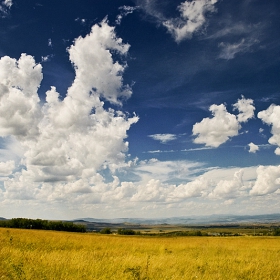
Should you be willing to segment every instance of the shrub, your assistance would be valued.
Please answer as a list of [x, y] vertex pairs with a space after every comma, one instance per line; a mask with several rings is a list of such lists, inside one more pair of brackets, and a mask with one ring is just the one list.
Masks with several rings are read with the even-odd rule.
[[137, 233], [133, 230], [131, 229], [118, 229], [118, 234], [123, 235], [134, 235]]
[[111, 229], [107, 227], [108, 228], [104, 228], [99, 232], [102, 234], [111, 234], [112, 233]]

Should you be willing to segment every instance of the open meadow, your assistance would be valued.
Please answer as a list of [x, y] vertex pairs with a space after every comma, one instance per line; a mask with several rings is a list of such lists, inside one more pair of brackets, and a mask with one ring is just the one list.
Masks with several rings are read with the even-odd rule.
[[259, 237], [249, 236], [227, 237], [165, 237], [104, 235], [89, 233], [76, 233], [0, 228], [0, 279], [109, 279], [196, 279], [239, 279], [280, 279], [280, 237]]

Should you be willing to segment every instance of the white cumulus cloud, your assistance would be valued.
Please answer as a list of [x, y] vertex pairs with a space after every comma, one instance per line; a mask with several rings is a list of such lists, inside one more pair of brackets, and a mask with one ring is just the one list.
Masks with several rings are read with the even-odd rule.
[[198, 136], [194, 139], [194, 143], [199, 144], [204, 144], [207, 146], [217, 147], [228, 140], [231, 137], [238, 135], [238, 131], [241, 127], [239, 123], [236, 118], [236, 116], [227, 112], [225, 105], [221, 104], [222, 105], [214, 105], [216, 104], [210, 106], [209, 110], [213, 113], [213, 118], [204, 118], [200, 123], [196, 123], [193, 127], [193, 134]]
[[245, 99], [245, 97], [243, 96], [236, 102], [238, 103], [233, 104], [233, 106], [234, 110], [238, 110], [240, 112], [237, 116], [237, 120], [240, 122], [246, 122], [250, 119], [254, 117], [254, 112], [255, 108], [253, 105], [253, 100], [251, 99]]
[[245, 99], [242, 95], [242, 98], [238, 100], [238, 102], [233, 105], [234, 109], [240, 112], [237, 116], [228, 112], [224, 104], [217, 105], [215, 104], [211, 105], [209, 109], [212, 113], [213, 117], [211, 118], [204, 118], [201, 122], [197, 123], [193, 126], [193, 135], [197, 137], [194, 139], [194, 143], [200, 144], [204, 144], [211, 147], [218, 147], [225, 142], [231, 137], [237, 136], [239, 131], [241, 127], [240, 123], [245, 122], [254, 116], [254, 108], [252, 99]]
[[271, 125], [271, 130], [272, 136], [268, 141], [271, 145], [275, 145], [278, 146], [275, 151], [275, 154], [280, 155], [280, 121], [279, 123], [280, 115], [280, 106], [279, 106], [272, 104], [269, 108], [258, 113], [258, 118], [259, 118], [265, 123], [269, 125]]
[[280, 189], [280, 166], [259, 166], [257, 169], [257, 178], [250, 192], [251, 195], [264, 195], [273, 193]]
[[1, 58], [0, 61], [0, 136], [3, 137], [11, 135], [24, 138], [37, 136], [39, 132], [38, 125], [42, 115], [39, 105], [40, 101], [37, 92], [42, 79], [42, 68], [40, 64], [36, 64], [33, 58], [23, 53], [18, 61], [7, 56]]
[[99, 96], [103, 97], [112, 103], [121, 104], [120, 98], [129, 98], [132, 93], [131, 88], [127, 85], [123, 85], [123, 80], [122, 75], [126, 67], [126, 64], [120, 64], [118, 61], [114, 62], [111, 53], [107, 50], [111, 50], [121, 55], [126, 55], [130, 46], [123, 43], [121, 38], [117, 38], [113, 27], [109, 26], [106, 21], [102, 21], [101, 26], [95, 24], [92, 28], [91, 33], [84, 38], [80, 37], [76, 39], [74, 45], [69, 49], [70, 59], [76, 70], [76, 77], [73, 84], [68, 91], [68, 95], [72, 95], [72, 92], [76, 92], [81, 85], [84, 89], [83, 91], [86, 95], [94, 89], [93, 95], [97, 94]]
[[243, 175], [243, 170], [238, 170], [240, 171], [235, 172], [232, 180], [220, 180], [217, 184], [213, 190], [209, 195], [210, 198], [228, 198], [226, 199], [234, 198], [239, 195], [239, 193], [243, 187], [243, 183], [242, 179]]
[[171, 197], [173, 200], [180, 199], [184, 199], [188, 198], [205, 196], [212, 188], [213, 184], [213, 180], [207, 180], [202, 176], [197, 178], [192, 181], [185, 184], [181, 184], [176, 187], [172, 193]]
[[252, 153], [257, 153], [255, 152], [259, 151], [259, 146], [251, 142], [251, 143], [248, 144], [249, 148], [249, 152]]
[[7, 176], [11, 175], [15, 167], [15, 162], [11, 160], [10, 161], [4, 162], [0, 162], [0, 176]]
[[[118, 168], [126, 165], [125, 154], [128, 149], [128, 142], [124, 141], [127, 136], [127, 132], [132, 124], [138, 121], [137, 115], [130, 117], [124, 112], [110, 108], [104, 109], [104, 99], [113, 104], [121, 105], [123, 99], [129, 98], [132, 92], [129, 86], [124, 85], [122, 75], [126, 66], [113, 59], [111, 52], [125, 57], [130, 46], [116, 36], [114, 29], [105, 20], [99, 25], [94, 25], [90, 34], [83, 38], [79, 37], [69, 49], [70, 59], [75, 69], [76, 75], [74, 82], [68, 90], [65, 98], [61, 99], [54, 86], [46, 94], [46, 102], [42, 107], [37, 91], [42, 79], [42, 66], [35, 63], [34, 58], [23, 53], [18, 61], [7, 56], [0, 59], [0, 137], [14, 136], [24, 152], [20, 163], [25, 167], [12, 178], [4, 183], [7, 191], [15, 185], [49, 182], [73, 182], [79, 180], [91, 181], [97, 175], [100, 170], [108, 168], [113, 172]], [[80, 189], [77, 183], [70, 185], [72, 189]], [[31, 194], [27, 197], [36, 197], [36, 191]], [[83, 191], [88, 188], [82, 188]]]

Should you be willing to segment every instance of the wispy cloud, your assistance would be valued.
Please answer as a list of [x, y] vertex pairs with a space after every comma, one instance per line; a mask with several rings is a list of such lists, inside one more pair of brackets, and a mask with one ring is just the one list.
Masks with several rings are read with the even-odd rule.
[[142, 9], [156, 20], [158, 24], [164, 26], [174, 39], [178, 43], [186, 39], [192, 38], [193, 34], [201, 30], [205, 25], [207, 21], [206, 14], [211, 13], [216, 12], [215, 5], [219, 0], [210, 0], [190, 1], [186, 1], [181, 3], [177, 8], [179, 12], [179, 16], [175, 18], [166, 18], [162, 13], [158, 11], [155, 7], [154, 1], [148, 0], [143, 1], [139, 1], [137, 2]]
[[43, 56], [42, 55], [41, 60], [42, 64], [43, 62], [47, 62], [51, 60], [52, 56], [53, 58], [54, 56], [52, 53], [51, 55]]
[[183, 152], [191, 152], [196, 151], [209, 150], [214, 148], [210, 147], [201, 147], [199, 148], [195, 148], [180, 150]]
[[163, 144], [166, 144], [168, 142], [173, 141], [177, 139], [177, 136], [174, 134], [152, 134], [154, 135], [149, 135], [147, 136], [155, 140], [159, 141]]
[[50, 37], [48, 40], [48, 45], [49, 47], [53, 47], [52, 41]]
[[235, 58], [239, 54], [251, 52], [255, 52], [261, 48], [261, 44], [264, 39], [265, 35], [265, 30], [267, 27], [267, 22], [261, 22], [253, 23], [249, 22], [245, 19], [238, 21], [230, 17], [220, 19], [223, 21], [219, 23], [219, 28], [214, 29], [213, 33], [205, 36], [203, 39], [215, 41], [219, 41], [218, 46], [220, 52], [217, 58], [230, 60]]
[[140, 7], [124, 6], [126, 5], [119, 7], [120, 13], [117, 17], [115, 22], [116, 22], [117, 25], [120, 25], [123, 18], [128, 15], [132, 13]]
[[226, 43], [222, 42], [218, 44], [219, 48], [221, 48], [221, 52], [218, 57], [222, 59], [226, 59], [229, 60], [235, 58], [235, 56], [239, 53], [244, 53], [249, 52], [252, 50], [252, 46], [253, 46], [259, 43], [259, 40], [254, 40], [246, 39], [242, 38], [240, 42], [234, 43]]
[[236, 22], [234, 19], [225, 18], [220, 26], [224, 26], [214, 31], [215, 32], [204, 37], [204, 39], [222, 39], [220, 38], [228, 39], [238, 37], [242, 37], [247, 38], [248, 36], [251, 37], [257, 37], [257, 35], [260, 31], [264, 29], [265, 25], [265, 24], [258, 23], [254, 24], [243, 22], [245, 21], [240, 21]]
[[182, 3], [177, 7], [180, 13], [180, 17], [176, 18], [170, 19], [161, 24], [166, 27], [168, 31], [174, 38], [177, 43], [181, 42], [183, 40], [192, 38], [193, 34], [198, 31], [204, 26], [206, 22], [206, 18], [205, 14], [210, 12], [214, 13], [215, 9], [214, 5], [219, 1], [217, 0], [202, 0], [198, 1], [186, 1]]
[[12, 0], [4, 0], [4, 2], [3, 0], [1, 4], [0, 2], [0, 15], [1, 17], [5, 17], [9, 14], [9, 10], [12, 6], [13, 4]]
[[156, 150], [145, 152], [146, 153], [154, 154], [159, 153], [170, 153], [187, 152], [191, 152], [207, 150], [213, 149], [213, 147], [202, 147], [198, 148], [194, 148], [179, 150]]
[[80, 22], [83, 26], [86, 22], [86, 19], [82, 18], [79, 18], [79, 17], [75, 19], [76, 22]]
[[11, 7], [13, 4], [12, 0], [4, 0], [2, 3], [2, 5], [4, 5], [9, 8], [11, 8]]
[[157, 154], [155, 153], [173, 153], [177, 151], [173, 150], [154, 150], [152, 151], [148, 151], [143, 153]]
[[155, 159], [140, 161], [139, 164], [134, 168], [134, 172], [142, 179], [140, 181], [146, 182], [152, 179], [159, 180], [163, 183], [166, 183], [166, 181], [172, 182], [178, 180], [185, 180], [189, 181], [193, 178], [194, 174], [205, 171], [207, 169], [203, 163], [188, 161], [162, 161]]

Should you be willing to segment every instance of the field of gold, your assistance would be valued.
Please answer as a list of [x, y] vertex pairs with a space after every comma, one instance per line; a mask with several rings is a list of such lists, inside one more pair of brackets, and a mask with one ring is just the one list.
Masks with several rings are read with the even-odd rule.
[[203, 279], [208, 280], [223, 279], [260, 279], [264, 280], [275, 279], [280, 279], [280, 238], [274, 237], [161, 237], [104, 235], [84, 233], [73, 233], [14, 229], [0, 228], [0, 279], [86, 279], [115, 279], [120, 280], [169, 279]]

